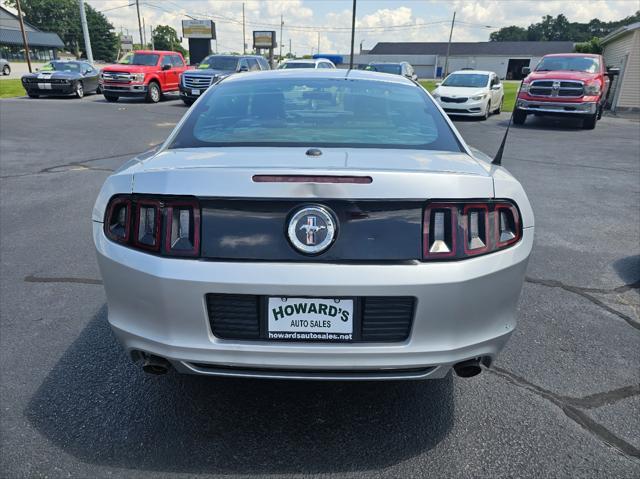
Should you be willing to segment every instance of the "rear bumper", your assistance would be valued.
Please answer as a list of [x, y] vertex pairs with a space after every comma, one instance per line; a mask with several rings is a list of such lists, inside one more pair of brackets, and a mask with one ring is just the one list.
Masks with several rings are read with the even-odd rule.
[[[94, 238], [108, 301], [108, 319], [117, 337], [128, 352], [142, 352], [166, 358], [180, 372], [208, 375], [319, 379], [395, 379], [444, 377], [455, 363], [480, 356], [487, 362], [492, 361], [506, 343], [516, 324], [514, 315], [533, 241], [533, 228], [525, 228], [522, 242], [504, 251], [455, 263], [419, 263], [382, 265], [356, 264], [236, 262], [221, 262], [160, 258], [123, 247], [105, 239], [101, 223], [93, 222]], [[205, 298], [208, 293], [334, 297], [345, 296], [414, 296], [417, 300], [412, 329], [408, 339], [400, 343], [328, 343], [226, 340], [215, 338], [210, 329]]]
[[598, 102], [563, 102], [541, 101], [518, 99], [516, 105], [518, 109], [532, 113], [555, 114], [578, 115], [594, 115], [597, 111]]

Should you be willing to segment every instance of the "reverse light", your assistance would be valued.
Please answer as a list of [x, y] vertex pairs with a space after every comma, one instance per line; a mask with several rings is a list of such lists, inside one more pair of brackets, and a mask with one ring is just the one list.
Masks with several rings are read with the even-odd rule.
[[518, 208], [512, 203], [505, 200], [474, 200], [473, 202], [455, 201], [445, 203], [433, 202], [429, 203], [424, 212], [423, 229], [423, 260], [456, 260], [493, 252], [510, 247], [521, 239], [522, 233]]
[[152, 197], [133, 195], [119, 195], [112, 198], [107, 207], [104, 222], [105, 235], [111, 240], [128, 245], [130, 247], [153, 253], [172, 256], [198, 257], [200, 247], [200, 206], [196, 199], [188, 198], [160, 197]]

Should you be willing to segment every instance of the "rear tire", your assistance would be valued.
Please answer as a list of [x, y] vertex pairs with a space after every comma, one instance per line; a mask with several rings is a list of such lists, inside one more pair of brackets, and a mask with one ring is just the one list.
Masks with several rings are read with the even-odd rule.
[[525, 122], [527, 116], [526, 112], [520, 109], [516, 108], [514, 111], [513, 116], [513, 123], [517, 125], [523, 125]]
[[147, 103], [158, 103], [160, 100], [162, 95], [161, 92], [160, 87], [158, 83], [154, 81], [149, 83], [148, 88], [146, 99]]
[[183, 99], [183, 103], [187, 106], [191, 106], [194, 102], [194, 100], [187, 99]]
[[592, 130], [595, 128], [597, 120], [598, 115], [597, 113], [584, 118], [583, 121], [582, 128], [588, 130]]
[[103, 94], [105, 99], [109, 102], [117, 102], [119, 98], [118, 96], [108, 94], [104, 93], [106, 94]]
[[498, 106], [494, 112], [492, 113], [496, 114], [500, 114], [502, 109], [504, 98], [505, 97], [502, 97]]

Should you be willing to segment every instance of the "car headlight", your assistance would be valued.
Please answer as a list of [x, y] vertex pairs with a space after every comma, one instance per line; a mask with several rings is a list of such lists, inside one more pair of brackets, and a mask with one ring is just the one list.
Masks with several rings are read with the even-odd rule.
[[435, 91], [431, 93], [432, 97], [435, 99], [439, 98], [440, 97], [441, 97], [440, 93], [439, 93], [436, 91]]
[[131, 75], [131, 77], [132, 81], [137, 82], [144, 82], [145, 74], [143, 73], [135, 73]]
[[528, 93], [529, 91], [530, 83], [522, 83], [520, 89], [521, 92], [524, 93]]
[[595, 82], [590, 84], [586, 84], [584, 88], [585, 94], [591, 96], [599, 95], [600, 93], [600, 84], [597, 82]]
[[473, 96], [472, 95], [471, 100], [475, 100], [476, 101], [484, 99], [487, 95], [488, 94], [484, 93], [479, 95]]

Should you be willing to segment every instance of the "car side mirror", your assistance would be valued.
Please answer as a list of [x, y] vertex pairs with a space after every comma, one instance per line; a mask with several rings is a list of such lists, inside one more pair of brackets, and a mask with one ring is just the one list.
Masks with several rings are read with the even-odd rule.
[[162, 66], [162, 70], [164, 71], [169, 70], [171, 69], [171, 65], [166, 64]]
[[238, 72], [248, 72], [249, 70], [247, 65], [242, 65], [238, 67]]
[[530, 67], [522, 67], [521, 73], [524, 75], [529, 75], [531, 71]]
[[499, 90], [501, 85], [499, 84], [495, 84], [493, 85], [492, 85], [491, 89], [494, 90]]
[[620, 68], [614, 67], [610, 67], [612, 68], [607, 68], [607, 75], [611, 77], [616, 76], [620, 74]]

